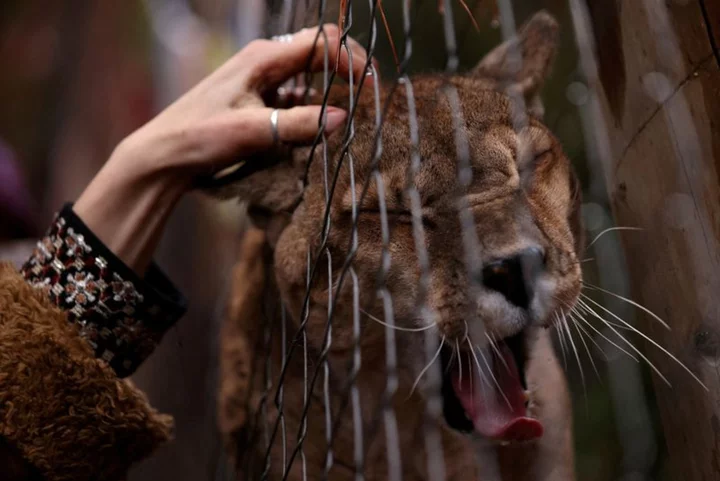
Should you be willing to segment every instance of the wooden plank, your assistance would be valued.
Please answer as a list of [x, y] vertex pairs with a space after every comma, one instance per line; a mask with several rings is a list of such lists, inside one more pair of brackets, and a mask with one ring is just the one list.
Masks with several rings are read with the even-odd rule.
[[[670, 324], [672, 331], [668, 331], [645, 315], [642, 322], [643, 330], [687, 365], [710, 388], [708, 393], [686, 372], [657, 348], [646, 345], [645, 352], [674, 386], [669, 389], [657, 375], [654, 379], [674, 480], [720, 480], [720, 134], [720, 70], [703, 11], [720, 11], [720, 0], [689, 0], [670, 3], [658, 0], [622, 2], [622, 25], [623, 51], [618, 53], [626, 71], [627, 85], [603, 85], [602, 97], [613, 157], [605, 166], [612, 203], [618, 225], [643, 227], [643, 234], [624, 237], [635, 300], [656, 312]], [[625, 88], [624, 106], [620, 111], [610, 108], [607, 92]]]

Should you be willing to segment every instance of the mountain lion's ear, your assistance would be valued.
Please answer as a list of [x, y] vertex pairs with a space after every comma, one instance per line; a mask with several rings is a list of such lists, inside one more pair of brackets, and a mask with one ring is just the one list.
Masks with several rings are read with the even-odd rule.
[[539, 96], [540, 89], [549, 73], [557, 50], [559, 37], [559, 26], [555, 18], [545, 11], [539, 11], [521, 27], [516, 37], [508, 40], [487, 54], [473, 70], [471, 74], [493, 82], [497, 89], [516, 88], [524, 95], [529, 111], [538, 117], [542, 117], [542, 106]]

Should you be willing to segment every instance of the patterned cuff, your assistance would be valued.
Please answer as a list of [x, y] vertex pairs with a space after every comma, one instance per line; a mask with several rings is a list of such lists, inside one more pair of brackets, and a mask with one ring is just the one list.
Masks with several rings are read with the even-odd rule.
[[95, 355], [108, 363], [120, 377], [130, 376], [152, 352], [164, 334], [186, 311], [185, 299], [155, 264], [151, 265], [143, 280], [113, 254], [88, 228], [67, 204], [57, 216], [47, 234], [37, 245], [31, 257], [21, 270], [28, 283], [46, 293], [53, 303], [66, 312], [70, 322], [78, 326], [80, 334], [95, 351]]

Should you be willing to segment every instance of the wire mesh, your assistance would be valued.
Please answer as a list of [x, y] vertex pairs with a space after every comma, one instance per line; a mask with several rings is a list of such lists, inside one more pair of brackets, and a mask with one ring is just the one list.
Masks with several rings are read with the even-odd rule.
[[[328, 310], [323, 341], [323, 348], [316, 360], [317, 364], [310, 375], [308, 365], [308, 353], [307, 324], [309, 317], [310, 290], [324, 256], [327, 261], [327, 279], [330, 284], [334, 278], [332, 256], [327, 244], [328, 235], [332, 227], [330, 219], [330, 205], [343, 161], [349, 162], [352, 191], [352, 205], [353, 221], [357, 218], [358, 212], [354, 186], [353, 159], [348, 149], [355, 133], [352, 116], [345, 134], [345, 145], [334, 175], [329, 169], [327, 138], [323, 132], [313, 145], [308, 163], [308, 171], [316, 149], [320, 148], [323, 165], [323, 179], [326, 203], [321, 245], [317, 252], [308, 252], [308, 263], [307, 286], [298, 333], [287, 354], [283, 353], [283, 367], [279, 376], [276, 400], [278, 415], [272, 430], [272, 436], [266, 441], [265, 469], [262, 478], [266, 479], [269, 473], [272, 444], [279, 424], [283, 433], [283, 479], [287, 478], [296, 459], [300, 458], [302, 479], [308, 479], [307, 466], [304, 450], [304, 444], [307, 433], [307, 419], [314, 388], [322, 370], [323, 379], [322, 398], [327, 446], [324, 471], [327, 478], [333, 464], [333, 421], [330, 398], [330, 369], [328, 354], [332, 340], [332, 324], [335, 305], [332, 285], [328, 289]], [[357, 226], [353, 227], [349, 254], [343, 266], [336, 290], [340, 290], [348, 272], [353, 286], [353, 326], [354, 346], [353, 363], [349, 386], [351, 392], [355, 440], [355, 459], [357, 474], [361, 480], [363, 459], [362, 438], [362, 420], [358, 389], [353, 380], [359, 371], [361, 362], [360, 341], [361, 330], [360, 325], [359, 291], [357, 276], [351, 266], [352, 256], [357, 246]], [[282, 386], [287, 367], [292, 360], [298, 341], [302, 343], [305, 384], [301, 419], [296, 444], [286, 459], [285, 423], [282, 408]], [[336, 72], [329, 69], [328, 38], [324, 28], [326, 8], [325, 0], [321, 0], [317, 8], [319, 25], [316, 43], [322, 38], [323, 44], [324, 68], [322, 74], [325, 101]], [[352, 64], [352, 53], [347, 44], [348, 31], [352, 24], [352, 2], [348, 2], [345, 27], [341, 35], [340, 48], [344, 49]], [[351, 70], [348, 81], [350, 85], [350, 110], [353, 111], [353, 87], [356, 81]], [[287, 18], [291, 19], [295, 10], [293, 1], [284, 5]], [[370, 28], [371, 43], [367, 49], [372, 53], [376, 28], [374, 22]], [[326, 107], [324, 103], [321, 118], [321, 125], [325, 123]], [[269, 422], [265, 415], [264, 424], [268, 426]], [[311, 84], [307, 73], [306, 85]], [[368, 63], [365, 70], [374, 68]]]
[[[265, 325], [263, 371], [264, 386], [255, 422], [261, 427], [264, 456], [259, 479], [332, 479], [336, 469], [350, 470], [352, 479], [359, 481], [380, 470], [382, 479], [399, 481], [407, 477], [404, 470], [415, 460], [403, 459], [401, 426], [393, 401], [398, 391], [398, 345], [394, 300], [388, 285], [393, 261], [391, 243], [393, 226], [388, 213], [386, 182], [379, 166], [383, 157], [383, 130], [389, 109], [396, 96], [404, 96], [408, 122], [409, 161], [403, 195], [408, 199], [415, 255], [419, 273], [415, 306], [425, 326], [434, 323], [435, 315], [427, 300], [430, 283], [430, 256], [427, 249], [421, 199], [415, 180], [424, 160], [420, 153], [420, 129], [412, 77], [407, 72], [413, 53], [413, 10], [421, 2], [401, 1], [403, 49], [393, 82], [386, 83], [384, 98], [377, 81], [365, 86], [368, 77], [379, 78], [372, 60], [377, 44], [380, 0], [369, 0], [370, 19], [364, 36], [368, 57], [362, 78], [354, 78], [350, 68], [348, 98], [350, 116], [339, 148], [332, 159], [327, 136], [322, 132], [310, 148], [305, 182], [313, 162], [321, 162], [324, 203], [319, 244], [307, 252], [306, 286], [297, 327], [290, 330], [287, 309], [282, 306], [280, 326]], [[609, 139], [600, 104], [598, 69], [586, 3], [582, 0], [568, 0], [580, 61], [581, 73], [587, 83], [576, 103], [581, 109], [582, 126], [595, 164], [593, 175], [597, 176], [604, 166], [612, 165]], [[328, 50], [327, 22], [334, 23], [327, 0], [309, 1], [285, 0], [281, 4], [277, 33], [292, 32], [307, 24], [318, 24], [315, 44], [322, 43], [324, 67], [319, 84], [323, 94], [321, 125], [325, 124], [327, 109], [338, 70], [329, 67], [342, 50], [353, 62], [348, 36], [354, 22], [354, 0], [340, 2], [340, 46], [338, 52]], [[441, 422], [443, 412], [440, 363], [433, 364], [447, 340], [431, 330], [424, 329], [422, 342], [425, 408], [422, 435], [425, 448], [423, 480], [447, 480]], [[378, 405], [367, 406], [358, 382], [363, 366], [363, 305], [376, 302], [381, 306], [384, 341], [384, 389]], [[362, 299], [363, 289], [355, 266], [364, 201], [371, 190], [377, 195], [380, 245], [380, 265], [371, 299]], [[457, 88], [451, 81], [443, 82], [438, 94], [448, 104], [453, 124], [457, 184], [461, 191], [469, 189], [474, 178], [466, 122]], [[465, 197], [459, 195], [457, 209], [465, 272], [471, 298], [479, 295], [484, 260], [475, 220]], [[356, 108], [363, 88], [372, 90], [374, 106], [373, 144], [370, 150], [369, 173], [360, 183], [356, 177], [357, 160], [352, 148], [356, 133]], [[349, 176], [350, 230], [347, 247], [341, 256], [328, 245], [334, 222], [331, 212], [341, 174]], [[582, 344], [576, 345], [569, 324], [563, 319], [559, 339], [563, 356], [568, 352], [581, 364], [579, 352], [584, 348], [597, 373], [586, 338], [601, 350], [589, 328], [625, 354], [619, 334], [572, 323]], [[351, 355], [343, 366], [331, 361], [339, 303], [347, 283], [351, 294], [350, 319], [342, 319], [352, 326]], [[519, 73], [523, 67], [515, 20], [511, 0], [497, 0], [502, 39], [509, 45], [509, 69]], [[446, 60], [445, 73], [453, 76], [460, 66], [452, 0], [440, 0]], [[529, 123], [526, 101], [521, 91], [510, 86], [503, 91], [510, 100], [512, 127], [519, 140]], [[323, 330], [310, 332], [309, 325], [315, 300], [311, 290], [327, 280]], [[497, 349], [474, 310], [467, 310], [465, 339], [480, 339]], [[303, 399], [288, 399], [285, 386], [298, 364], [302, 365]], [[368, 466], [369, 441], [382, 435], [386, 466]], [[335, 453], [339, 442], [352, 442], [352, 465], [340, 461]], [[662, 17], [657, 29], [658, 45], [666, 49], [678, 49], [664, 35], [666, 22]], [[485, 472], [499, 473], [494, 459], [483, 458]], [[341, 428], [349, 417], [352, 437], [339, 439]], [[274, 371], [272, 348], [279, 345], [280, 368]], [[321, 441], [315, 437], [309, 440], [309, 429], [318, 430], [321, 424], [324, 432]], [[288, 424], [288, 410], [300, 415], [297, 425]], [[301, 84], [308, 88], [316, 79], [307, 71]], [[320, 472], [309, 460], [317, 461], [319, 451], [323, 460]], [[280, 335], [280, 344], [273, 344], [273, 336]], [[246, 463], [246, 472], [257, 473]]]
[[[387, 443], [387, 478], [395, 481], [403, 478], [397, 422], [391, 400], [397, 388], [397, 366], [392, 298], [385, 285], [391, 260], [389, 250], [390, 234], [383, 179], [377, 167], [382, 155], [382, 129], [384, 112], [398, 86], [404, 86], [410, 115], [410, 128], [413, 160], [408, 173], [408, 193], [412, 203], [413, 230], [422, 273], [420, 282], [423, 294], [427, 289], [427, 264], [419, 195], [412, 179], [420, 164], [417, 121], [411, 81], [403, 71], [412, 54], [410, 2], [403, 2], [404, 33], [406, 37], [404, 62], [400, 65], [400, 73], [383, 110], [378, 83], [373, 84], [375, 111], [375, 142], [372, 161], [372, 174], [365, 179], [359, 200], [356, 195], [354, 158], [349, 148], [354, 138], [354, 106], [365, 79], [355, 79], [350, 71], [349, 108], [351, 114], [335, 173], [329, 171], [327, 139], [323, 133], [312, 147], [308, 164], [314, 160], [314, 150], [320, 149], [323, 162], [323, 178], [326, 200], [322, 242], [317, 252], [308, 252], [307, 290], [303, 304], [302, 319], [296, 338], [287, 352], [282, 351], [283, 365], [276, 388], [275, 403], [278, 412], [274, 423], [269, 420], [265, 409], [261, 408], [266, 437], [265, 469], [262, 478], [267, 479], [272, 461], [271, 450], [279, 426], [282, 433], [283, 457], [283, 479], [287, 478], [295, 461], [299, 457], [302, 479], [309, 479], [304, 451], [308, 411], [313, 398], [309, 394], [322, 374], [322, 400], [327, 443], [323, 479], [328, 479], [333, 465], [333, 441], [349, 399], [352, 412], [354, 454], [354, 480], [364, 479], [364, 435], [373, 436], [382, 422]], [[376, 292], [382, 303], [384, 315], [386, 363], [386, 385], [381, 404], [373, 410], [373, 428], [364, 433], [360, 391], [355, 381], [361, 369], [361, 303], [358, 277], [353, 267], [353, 259], [358, 247], [358, 206], [366, 196], [372, 179], [375, 183], [379, 206], [382, 244], [382, 258]], [[333, 264], [327, 240], [332, 225], [330, 219], [331, 202], [343, 162], [349, 164], [352, 222], [351, 241], [336, 284], [328, 289], [328, 309], [322, 350], [315, 361], [315, 368], [309, 374], [307, 328], [311, 288], [324, 256], [327, 261], [327, 277], [329, 284], [334, 279]], [[332, 291], [340, 292], [348, 275], [352, 286], [353, 355], [346, 386], [342, 387], [341, 404], [333, 418], [330, 399], [330, 369], [328, 353], [331, 346], [335, 304]], [[296, 443], [288, 457], [283, 410], [283, 380], [288, 364], [293, 362], [297, 344], [301, 344], [305, 376], [305, 388], [300, 426]], [[430, 479], [443, 479], [442, 448], [436, 423], [428, 422], [426, 426]], [[336, 73], [328, 69], [328, 43], [324, 28], [326, 7], [325, 0], [321, 0], [318, 6], [318, 34], [315, 41], [323, 40], [324, 50], [323, 90], [326, 102], [330, 85]], [[370, 0], [371, 20], [368, 35], [368, 61], [365, 70], [377, 79], [377, 72], [371, 62], [377, 36], [376, 11], [378, 2]], [[340, 45], [352, 62], [352, 53], [347, 44], [347, 35], [353, 23], [353, 6], [351, 0], [346, 3]], [[437, 395], [428, 404], [428, 417], [436, 421], [441, 413], [441, 405]], [[430, 356], [437, 355], [437, 335], [426, 335], [426, 349]], [[292, 18], [296, 9], [294, 1], [283, 4], [283, 18]], [[261, 407], [271, 395], [272, 386], [267, 382]], [[435, 391], [439, 393], [439, 376], [433, 375]], [[266, 381], [270, 376], [269, 355], [266, 360]], [[424, 317], [429, 320], [427, 309], [423, 306]], [[354, 87], [356, 82], [360, 84], [356, 95]], [[283, 350], [286, 343], [283, 330]], [[451, 24], [449, 34], [453, 36]]]
[[[302, 480], [309, 479], [305, 451], [308, 416], [312, 402], [322, 402], [326, 435], [325, 460], [322, 479], [328, 479], [334, 462], [333, 446], [338, 428], [349, 402], [352, 411], [354, 471], [353, 480], [365, 480], [365, 440], [377, 436], [381, 425], [385, 439], [387, 468], [381, 477], [394, 481], [400, 481], [404, 477], [398, 424], [392, 401], [398, 387], [395, 324], [392, 295], [387, 288], [387, 276], [392, 261], [389, 246], [392, 227], [388, 217], [384, 181], [378, 166], [383, 155], [382, 130], [388, 108], [398, 91], [404, 91], [408, 113], [411, 154], [405, 193], [410, 201], [413, 236], [420, 273], [417, 299], [418, 311], [426, 324], [433, 322], [434, 316], [426, 301], [429, 284], [429, 262], [423, 225], [421, 200], [414, 179], [422, 163], [419, 146], [419, 128], [412, 81], [406, 70], [412, 55], [412, 1], [402, 1], [404, 52], [395, 81], [387, 88], [389, 93], [383, 104], [377, 81], [372, 84], [375, 107], [371, 173], [364, 181], [358, 199], [355, 181], [355, 160], [350, 149], [355, 135], [354, 112], [365, 78], [355, 79], [350, 71], [349, 107], [350, 117], [334, 173], [330, 169], [327, 137], [323, 132], [311, 147], [307, 171], [318, 156], [322, 159], [325, 207], [321, 242], [316, 251], [307, 253], [307, 280], [300, 325], [293, 341], [285, 353], [285, 330], [283, 334], [282, 367], [275, 386], [270, 384], [270, 354], [265, 361], [265, 388], [260, 405], [265, 435], [265, 467], [261, 479], [269, 479], [271, 463], [282, 462], [282, 480], [288, 479], [295, 463], [299, 461]], [[370, 428], [366, 429], [361, 402], [361, 393], [356, 381], [362, 365], [361, 343], [362, 333], [360, 286], [353, 264], [358, 248], [358, 223], [361, 213], [360, 208], [372, 183], [377, 194], [382, 251], [375, 292], [382, 305], [385, 343], [385, 390], [379, 405], [370, 410]], [[333, 322], [338, 299], [332, 293], [341, 291], [348, 276], [352, 287], [353, 353], [345, 387], [336, 388], [342, 400], [334, 414], [331, 405], [331, 370], [340, 368], [329, 364], [328, 353], [331, 347]], [[442, 410], [439, 368], [426, 369], [426, 408], [423, 435], [425, 442], [428, 480], [445, 480], [443, 448], [439, 427]], [[336, 185], [344, 162], [348, 167], [350, 180], [352, 227], [347, 253], [339, 272], [334, 272], [331, 252], [327, 244], [332, 225], [330, 211]], [[301, 419], [294, 446], [286, 446], [283, 385], [288, 366], [297, 359], [296, 352], [301, 349], [304, 375], [304, 390]], [[326, 261], [328, 285], [328, 308], [321, 350], [314, 359], [309, 360], [307, 325], [310, 313], [310, 291], [322, 266], [323, 257]], [[441, 90], [451, 107], [454, 123], [458, 184], [466, 190], [472, 181], [469, 147], [460, 103], [455, 86], [446, 81]], [[475, 289], [481, 280], [481, 259], [474, 218], [466, 201], [457, 209], [460, 219], [468, 280]], [[316, 7], [318, 29], [316, 43], [322, 39], [324, 47], [324, 68], [322, 73], [323, 103], [322, 124], [327, 106], [328, 94], [337, 72], [328, 68], [330, 54], [325, 29], [327, 0], [320, 0], [314, 8], [304, 4], [306, 13]], [[455, 74], [458, 67], [456, 36], [451, 1], [442, 0], [443, 27], [447, 58], [446, 73]], [[369, 0], [370, 18], [368, 33], [366, 74], [376, 78], [378, 74], [372, 60], [376, 45], [378, 0]], [[430, 367], [439, 354], [444, 339], [439, 339], [437, 333], [424, 329], [424, 365]], [[352, 62], [352, 53], [347, 44], [348, 33], [353, 25], [353, 0], [347, 0], [341, 13], [344, 22], [339, 44]], [[291, 21], [298, 13], [297, 1], [284, 1], [281, 16], [286, 33], [298, 26]], [[524, 103], [520, 94], [508, 91], [514, 100], [515, 128], [519, 131], [525, 123]], [[503, 2], [507, 8], [503, 10], [503, 32], [508, 39], [515, 34], [510, 2]], [[272, 459], [272, 447], [279, 429], [282, 434], [282, 460]], [[277, 413], [274, 421], [269, 419], [265, 405], [273, 391]], [[485, 337], [481, 324], [473, 312], [468, 312], [471, 326]], [[322, 377], [322, 394], [318, 400], [311, 394]], [[265, 339], [271, 338], [272, 326], [266, 326]], [[309, 86], [313, 76], [306, 74], [305, 84]], [[518, 51], [514, 62], [521, 68]], [[286, 321], [283, 307], [283, 329]]]
[[[706, 422], [706, 401], [651, 354], [655, 347], [634, 332], [649, 325], [624, 298], [640, 295], [677, 329], [656, 338], [708, 383], [717, 368], [716, 324], [717, 304], [712, 288], [717, 282], [716, 180], [709, 163], [717, 160], [712, 127], [718, 123], [714, 91], [718, 50], [711, 0], [611, 2], [598, 7], [587, 0], [497, 0], [462, 3], [458, 0], [402, 0], [384, 3], [391, 26], [383, 33], [381, 0], [144, 0], [144, 13], [149, 20], [155, 100], [160, 108], [194, 84], [200, 74], [252, 38], [313, 27], [318, 43], [328, 44], [329, 24], [341, 24], [340, 52], [352, 58], [348, 33], [361, 41], [372, 56], [388, 59], [385, 33], [395, 39], [400, 56], [383, 89], [350, 71], [348, 109], [356, 113], [358, 83], [373, 100], [372, 128], [374, 141], [369, 156], [355, 149], [360, 128], [352, 114], [339, 149], [333, 151], [331, 138], [321, 134], [310, 148], [308, 167], [321, 167], [324, 202], [319, 240], [305, 253], [304, 291], [298, 317], [294, 306], [278, 306], [279, 288], [270, 284], [262, 318], [270, 320], [253, 339], [252, 404], [242, 449], [260, 451], [236, 464], [242, 479], [412, 479], [409, 467], [424, 472], [421, 479], [451, 479], [455, 465], [447, 460], [441, 387], [444, 379], [438, 360], [445, 349], [458, 350], [458, 341], [445, 339], [432, 330], [416, 328], [417, 351], [412, 379], [422, 380], [423, 424], [414, 434], [425, 449], [408, 453], [402, 409], [393, 401], [404, 390], [403, 317], [393, 290], [395, 224], [390, 186], [380, 167], [391, 148], [383, 134], [391, 103], [406, 110], [407, 169], [404, 192], [410, 216], [410, 238], [418, 270], [416, 290], [417, 325], [431, 325], [437, 318], [428, 300], [433, 255], [416, 180], [426, 160], [421, 156], [422, 120], [428, 109], [413, 73], [433, 64], [449, 75], [462, 71], [489, 41], [513, 39], [520, 21], [543, 4], [561, 21], [565, 67], [554, 75], [543, 97], [568, 97], [568, 115], [548, 110], [547, 123], [558, 136], [580, 171], [585, 189], [583, 210], [592, 258], [581, 259], [588, 284], [595, 277], [600, 288], [586, 287], [582, 301], [557, 320], [558, 352], [575, 395], [578, 473], [597, 470], [603, 473], [578, 479], [660, 479], [665, 448], [674, 451], [669, 459], [687, 456], [688, 478], [693, 478], [697, 455], [713, 443], [699, 443], [693, 417], [684, 415], [684, 401]], [[162, 360], [163, 383], [146, 382], [149, 397], [161, 409], [177, 416], [178, 441], [160, 456], [188, 478], [197, 473], [187, 467], [207, 464], [217, 480], [224, 475], [213, 449], [195, 432], [212, 431], [211, 412], [202, 420], [194, 406], [215, 404], [216, 388], [198, 381], [204, 374], [197, 340], [182, 324], [168, 335], [178, 359]], [[465, 189], [473, 182], [472, 147], [465, 130], [473, 112], [465, 112], [456, 87], [448, 81], [437, 88], [437, 95], [452, 112], [453, 133], [447, 140], [454, 150], [458, 186]], [[457, 212], [458, 260], [474, 297], [482, 281], [483, 245], [475, 230], [477, 222], [461, 197]], [[363, 246], [363, 199], [378, 192], [377, 240], [380, 269], [369, 287], [356, 259]], [[292, 86], [312, 85], [320, 91], [326, 112], [338, 75], [332, 66], [339, 52], [324, 48], [321, 71], [292, 79]], [[373, 373], [381, 385], [381, 396], [367, 398], [361, 378], [373, 361], [365, 347], [370, 326], [383, 331], [376, 348], [384, 364]], [[347, 178], [350, 228], [341, 250], [329, 244], [338, 225], [331, 208]], [[498, 31], [464, 32], [461, 6], [468, 10], [496, 9]], [[615, 224], [606, 192], [622, 198], [625, 184], [629, 185], [618, 218], [647, 233], [603, 235]], [[513, 89], [503, 91], [512, 101], [514, 131], [519, 134], [527, 125], [525, 99]], [[182, 233], [163, 261], [175, 264], [180, 252], [197, 247], [185, 239], [192, 227], [180, 221]], [[467, 312], [467, 337], [492, 342], [479, 319]], [[619, 105], [612, 105], [603, 53], [612, 57], [610, 75], [618, 75]], [[620, 237], [632, 248], [633, 284], [623, 258]], [[589, 367], [607, 384], [603, 407], [592, 396], [600, 390]], [[581, 451], [592, 441], [606, 444], [583, 460]], [[675, 384], [675, 393], [656, 387], [657, 403], [651, 380]], [[29, 43], [33, 50], [53, 36], [43, 31]], [[168, 386], [186, 394], [175, 403], [167, 403]], [[222, 15], [208, 15], [208, 4], [224, 5]], [[368, 318], [368, 304], [375, 306], [380, 328]], [[598, 25], [619, 34], [614, 44], [605, 32], [598, 32]], [[659, 372], [650, 374], [643, 361], [656, 361]], [[377, 78], [376, 66], [368, 61], [366, 71]], [[347, 346], [342, 362], [332, 352]], [[615, 25], [609, 20], [612, 11], [623, 16]], [[520, 54], [510, 61], [519, 69]], [[213, 452], [206, 463], [203, 448]], [[372, 442], [382, 440], [380, 453]]]

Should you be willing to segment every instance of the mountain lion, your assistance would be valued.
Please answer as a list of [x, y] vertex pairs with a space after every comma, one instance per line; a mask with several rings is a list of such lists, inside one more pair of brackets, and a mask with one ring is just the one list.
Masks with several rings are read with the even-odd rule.
[[[462, 75], [437, 74], [411, 77], [419, 136], [420, 167], [411, 177], [421, 205], [421, 221], [428, 268], [424, 302], [431, 316], [420, 315], [421, 274], [408, 192], [408, 172], [413, 156], [405, 82], [394, 90], [380, 85], [380, 106], [387, 105], [381, 136], [382, 151], [374, 171], [376, 101], [372, 86], [363, 88], [354, 112], [354, 139], [342, 161], [343, 133], [329, 135], [325, 163], [320, 149], [296, 148], [289, 159], [252, 175], [231, 187], [263, 229], [251, 229], [244, 239], [222, 336], [220, 424], [239, 479], [304, 479], [353, 480], [359, 470], [365, 480], [393, 479], [389, 472], [400, 469], [404, 481], [430, 479], [425, 437], [427, 422], [436, 423], [442, 445], [445, 480], [574, 480], [570, 404], [566, 383], [553, 351], [547, 328], [576, 302], [581, 286], [580, 188], [570, 163], [557, 140], [541, 122], [540, 89], [550, 69], [558, 41], [557, 22], [542, 11], [527, 21], [516, 37], [493, 50], [471, 71]], [[389, 298], [393, 315], [398, 385], [387, 400], [386, 313]], [[426, 414], [428, 367], [438, 371], [443, 414], [434, 422]], [[477, 268], [471, 273], [458, 205], [463, 205], [473, 221], [478, 257]], [[466, 139], [472, 175], [469, 183], [458, 182], [457, 124]], [[382, 408], [391, 406], [397, 425], [397, 442], [390, 443]], [[354, 419], [346, 388], [352, 376], [359, 395], [360, 418]], [[527, 107], [528, 118], [517, 132], [512, 99], [519, 97]], [[353, 373], [355, 315], [360, 315], [360, 369]], [[348, 86], [335, 86], [329, 103], [348, 109]], [[350, 265], [343, 268], [353, 239], [353, 196], [357, 205], [357, 249]], [[434, 364], [429, 367], [424, 343], [429, 329], [438, 340]], [[384, 203], [390, 232], [384, 257], [380, 202]], [[333, 420], [339, 419], [331, 435], [326, 430], [326, 403]], [[330, 303], [334, 308], [328, 344], [325, 335]], [[461, 113], [455, 113], [448, 86], [456, 91]], [[327, 232], [324, 236], [326, 196], [330, 197]], [[308, 273], [317, 264], [306, 300]], [[301, 424], [306, 397], [309, 401], [306, 424]], [[311, 391], [305, 392], [316, 370], [320, 370]], [[327, 380], [320, 354], [327, 351]], [[355, 312], [354, 293], [358, 292], [360, 310]], [[522, 63], [513, 62], [513, 53], [521, 54]], [[385, 297], [376, 293], [380, 278]], [[328, 457], [328, 436], [332, 436], [332, 452]], [[302, 450], [294, 450], [301, 435]], [[369, 188], [360, 202], [364, 183]]]

